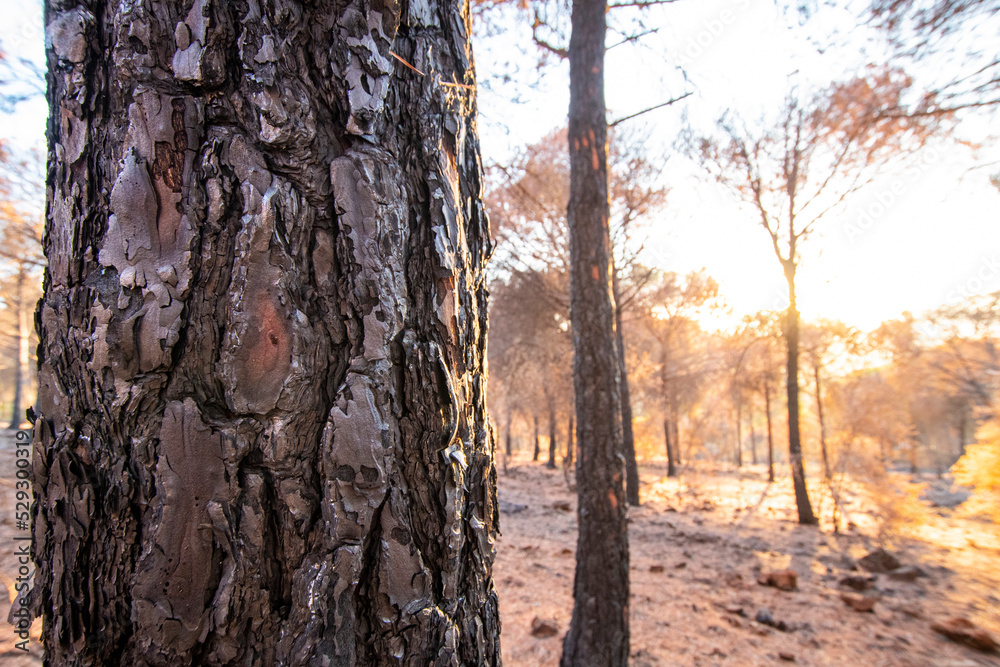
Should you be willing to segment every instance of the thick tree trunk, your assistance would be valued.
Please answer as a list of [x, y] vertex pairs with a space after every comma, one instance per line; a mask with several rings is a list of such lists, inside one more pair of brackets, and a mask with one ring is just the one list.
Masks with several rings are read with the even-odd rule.
[[613, 294], [615, 301], [616, 347], [618, 363], [623, 441], [626, 471], [626, 495], [629, 505], [640, 506], [639, 485], [639, 477], [634, 443], [633, 420], [625, 352], [625, 346], [622, 325], [622, 310], [619, 304], [620, 295], [617, 269], [612, 266], [613, 286]]
[[545, 466], [551, 469], [556, 469], [557, 434], [556, 436], [556, 413], [551, 400], [549, 406], [549, 437], [548, 460]]
[[497, 603], [491, 575], [497, 523], [494, 461], [485, 403], [486, 265], [491, 239], [482, 206], [469, 16], [465, 6], [431, 0], [407, 6], [350, 0], [310, 2], [50, 2], [46, 8], [50, 100], [46, 291], [40, 309], [40, 417], [35, 425], [35, 609], [44, 616], [43, 639], [49, 665], [497, 665], [500, 660]]
[[574, 377], [579, 455], [577, 470], [578, 508], [578, 540], [572, 620], [564, 641], [561, 665], [626, 665], [629, 652], [629, 567], [619, 381], [615, 336], [606, 158], [607, 127], [603, 80], [607, 5], [605, 0], [574, 0], [571, 19], [569, 141], [571, 178], [568, 212], [571, 259], [571, 314], [574, 349]]
[[771, 395], [770, 384], [765, 382], [764, 388], [765, 406], [767, 433], [768, 455], [768, 482], [772, 484], [775, 480], [774, 467], [774, 447], [772, 423], [771, 400]]
[[533, 447], [532, 462], [537, 462], [540, 456], [540, 439], [539, 420], [537, 414], [533, 414], [533, 440], [534, 442]]
[[18, 268], [15, 289], [15, 301], [14, 305], [17, 312], [18, 324], [18, 353], [14, 370], [14, 393], [11, 410], [10, 430], [17, 430], [25, 419], [24, 411], [22, 406], [30, 355], [30, 311], [26, 302], [25, 290], [27, 279], [27, 270], [23, 262]]
[[825, 426], [819, 365], [818, 362], [814, 367], [814, 376], [817, 406], [817, 414], [819, 425], [820, 446], [824, 471], [824, 478], [828, 480], [831, 478], [831, 470], [825, 433]]
[[785, 272], [788, 283], [790, 304], [786, 316], [785, 336], [787, 351], [787, 375], [786, 379], [789, 441], [789, 462], [791, 470], [799, 523], [806, 525], [814, 525], [818, 522], [812, 510], [807, 490], [801, 444], [798, 371], [799, 353], [799, 315], [796, 305], [794, 274], [794, 264], [786, 263]]

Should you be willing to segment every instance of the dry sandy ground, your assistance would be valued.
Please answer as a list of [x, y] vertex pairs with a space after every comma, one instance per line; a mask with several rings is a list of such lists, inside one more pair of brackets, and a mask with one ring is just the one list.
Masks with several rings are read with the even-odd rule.
[[[904, 564], [917, 565], [928, 575], [907, 583], [880, 574], [868, 595], [879, 598], [872, 613], [855, 612], [842, 601], [839, 580], [852, 573], [853, 562], [875, 548], [873, 519], [863, 512], [863, 499], [847, 492], [845, 502], [856, 525], [846, 534], [834, 534], [831, 525], [800, 527], [793, 520], [794, 505], [789, 477], [767, 486], [763, 468], [737, 473], [708, 475], [688, 472], [679, 480], [662, 479], [662, 468], [642, 470], [644, 505], [630, 511], [631, 586], [631, 664], [637, 667], [656, 665], [797, 665], [974, 667], [980, 665], [1000, 665], [1000, 658], [955, 644], [929, 629], [934, 621], [963, 615], [1000, 639], [1000, 540], [995, 525], [930, 513], [929, 523], [891, 541], [891, 548]], [[557, 665], [571, 613], [576, 541], [575, 495], [569, 491], [562, 472], [546, 470], [541, 464], [521, 463], [500, 474], [501, 530], [495, 574], [501, 606], [503, 658], [507, 667]], [[798, 590], [787, 592], [757, 584], [758, 572], [789, 568], [798, 573]], [[535, 618], [554, 621], [559, 634], [545, 639], [530, 635]], [[787, 623], [787, 632], [754, 621], [760, 609], [766, 609], [776, 624]], [[823, 514], [833, 506], [815, 489], [811, 490]]]
[[[876, 667], [882, 665], [952, 667], [1000, 666], [1000, 657], [985, 655], [948, 641], [930, 630], [932, 621], [961, 614], [1000, 638], [1000, 538], [994, 525], [930, 514], [931, 520], [891, 544], [904, 563], [918, 565], [930, 575], [907, 584], [878, 575], [875, 613], [855, 613], [840, 600], [838, 581], [849, 572], [850, 563], [873, 548], [874, 525], [860, 498], [848, 499], [857, 528], [846, 534], [834, 534], [831, 527], [803, 528], [794, 524], [790, 484], [787, 477], [768, 487], [759, 468], [742, 475], [686, 473], [680, 480], [662, 480], [660, 467], [643, 470], [643, 506], [630, 512], [632, 665], [823, 665]], [[495, 574], [502, 609], [504, 662], [508, 667], [556, 665], [571, 612], [576, 541], [575, 495], [568, 490], [562, 471], [549, 471], [540, 464], [521, 463], [500, 474], [501, 530]], [[14, 513], [16, 472], [13, 436], [4, 432], [0, 436], [0, 577], [8, 594], [0, 593], [0, 617], [6, 619], [17, 569], [18, 530]], [[32, 626], [28, 655], [14, 647], [18, 640], [11, 627], [0, 621], [0, 666], [17, 667], [40, 665], [39, 621]], [[799, 573], [798, 591], [786, 592], [756, 584], [757, 572], [787, 567]], [[534, 618], [554, 620], [558, 635], [539, 639], [530, 634]], [[760, 609], [768, 609], [775, 622], [791, 626], [786, 633], [753, 621]], [[814, 488], [820, 513], [829, 513], [829, 505]]]

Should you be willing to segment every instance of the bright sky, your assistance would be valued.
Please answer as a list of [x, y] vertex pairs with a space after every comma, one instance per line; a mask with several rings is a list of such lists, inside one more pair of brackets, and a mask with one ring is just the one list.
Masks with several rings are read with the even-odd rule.
[[[969, 294], [1000, 290], [1000, 193], [988, 181], [1000, 168], [996, 142], [973, 159], [971, 151], [946, 139], [888, 170], [821, 226], [819, 234], [804, 245], [798, 280], [799, 308], [805, 318], [838, 319], [867, 330], [906, 311], [918, 314]], [[648, 14], [647, 26], [662, 29], [636, 47], [624, 46], [609, 50], [606, 75], [606, 94], [612, 120], [693, 90], [695, 95], [681, 103], [633, 120], [649, 132], [651, 148], [666, 153], [681, 125], [682, 112], [703, 131], [729, 106], [752, 119], [780, 104], [790, 80], [806, 87], [845, 78], [869, 61], [884, 62], [886, 50], [881, 41], [867, 42], [849, 10], [831, 10], [807, 25], [816, 43], [843, 42], [818, 53], [803, 29], [790, 29], [796, 18], [782, 19], [773, 0], [684, 0]], [[671, 156], [666, 178], [672, 189], [667, 211], [650, 225], [649, 261], [681, 273], [703, 267], [720, 283], [720, 291], [734, 311], [726, 326], [748, 313], [787, 306], [787, 287], [766, 235], [753, 212], [739, 207], [729, 193], [704, 179], [683, 157]], [[486, 159], [502, 160], [519, 144], [530, 143], [565, 121], [568, 100], [566, 66], [550, 67], [543, 88], [523, 104], [511, 104], [499, 94], [483, 93], [481, 134]], [[511, 42], [526, 45], [531, 32], [523, 27], [519, 38], [477, 44], [477, 64], [482, 79], [500, 72]], [[962, 128], [963, 136], [985, 140], [984, 122]], [[671, 66], [675, 52], [687, 72], [687, 82]], [[969, 171], [973, 166], [989, 163], [993, 167]], [[508, 119], [509, 132], [497, 119]], [[523, 46], [530, 60], [532, 47]]]
[[[827, 317], [868, 329], [907, 310], [917, 314], [968, 294], [1000, 290], [1000, 194], [989, 182], [989, 175], [1000, 170], [997, 143], [977, 154], [945, 139], [880, 178], [822, 227], [822, 234], [804, 246], [799, 281], [799, 306], [805, 318]], [[831, 10], [806, 26], [821, 43], [843, 41], [819, 55], [802, 29], [790, 29], [796, 18], [782, 19], [772, 0], [683, 0], [647, 13], [647, 27], [660, 29], [637, 44], [615, 47], [608, 52], [606, 87], [611, 119], [619, 118], [692, 90], [696, 94], [678, 104], [630, 121], [649, 132], [651, 150], [666, 155], [686, 113], [694, 125], [705, 128], [727, 107], [737, 107], [751, 119], [780, 103], [789, 79], [804, 85], [842, 78], [866, 61], [884, 58], [884, 47], [865, 41], [850, 12]], [[751, 212], [741, 209], [727, 192], [707, 182], [682, 157], [673, 156], [665, 173], [672, 190], [667, 212], [650, 223], [649, 261], [682, 273], [703, 267], [717, 280], [736, 317], [765, 308], [783, 308], [786, 286], [767, 239]], [[550, 65], [539, 74], [534, 68], [537, 57], [526, 25], [520, 25], [497, 38], [478, 39], [475, 45], [482, 90], [480, 97], [482, 146], [486, 160], [501, 160], [565, 122], [569, 91], [565, 64]], [[7, 0], [0, 38], [7, 52], [41, 60], [43, 36], [40, 3], [35, 0]], [[14, 117], [3, 117], [0, 135], [23, 147], [41, 145], [46, 111], [43, 99], [23, 104]], [[963, 136], [983, 141], [988, 122], [963, 128]], [[536, 86], [503, 84], [497, 79], [505, 73], [520, 81], [540, 82]], [[672, 64], [683, 63], [688, 81]], [[969, 169], [993, 162], [990, 168]]]

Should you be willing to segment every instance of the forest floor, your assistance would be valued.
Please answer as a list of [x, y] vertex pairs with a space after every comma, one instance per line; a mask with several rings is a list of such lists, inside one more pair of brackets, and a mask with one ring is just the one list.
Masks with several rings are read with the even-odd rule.
[[[919, 666], [952, 667], [1000, 666], [1000, 654], [987, 654], [952, 642], [930, 628], [934, 623], [957, 617], [967, 618], [1000, 642], [1000, 532], [995, 524], [956, 511], [925, 506], [916, 518], [897, 511], [887, 527], [874, 501], [859, 487], [841, 488], [841, 532], [835, 534], [830, 516], [833, 503], [815, 479], [810, 490], [818, 514], [826, 519], [819, 527], [798, 526], [790, 476], [768, 485], [765, 466], [745, 466], [740, 472], [685, 470], [679, 478], [664, 479], [662, 466], [640, 468], [642, 506], [629, 510], [631, 663], [635, 667], [658, 665], [744, 665]], [[569, 490], [562, 470], [547, 470], [542, 463], [520, 462], [499, 473], [500, 537], [494, 573], [500, 602], [503, 659], [506, 667], [557, 665], [571, 615], [576, 543], [576, 495]], [[872, 576], [856, 567], [858, 560], [878, 547], [879, 527], [892, 528], [882, 542], [908, 569], [894, 572], [898, 576], [921, 574], [911, 581], [901, 581], [880, 573], [862, 594], [839, 583], [848, 576], [861, 586]], [[786, 591], [758, 584], [760, 573], [787, 569], [797, 573], [797, 589]], [[876, 600], [871, 612], [856, 612], [842, 600], [842, 594]], [[915, 500], [919, 486], [902, 490]]]
[[[763, 467], [748, 466], [741, 472], [687, 470], [677, 479], [662, 478], [662, 465], [641, 468], [643, 506], [630, 509], [631, 591], [631, 665], [778, 665], [1000, 667], [1000, 656], [984, 654], [946, 639], [930, 628], [934, 622], [963, 615], [1000, 641], [1000, 532], [995, 525], [952, 510], [927, 508], [917, 520], [896, 525], [887, 546], [906, 565], [915, 565], [925, 574], [913, 581], [898, 581], [885, 574], [875, 575], [874, 587], [862, 594], [877, 600], [871, 613], [853, 611], [841, 599], [843, 577], [867, 575], [853, 569], [858, 559], [876, 547], [880, 513], [861, 489], [843, 488], [840, 497], [851, 529], [834, 534], [829, 518], [832, 503], [813, 480], [811, 490], [819, 514], [827, 520], [818, 528], [796, 525], [790, 479], [785, 476], [768, 486]], [[563, 472], [525, 461], [514, 463], [498, 476], [502, 531], [494, 573], [500, 601], [503, 657], [506, 667], [556, 665], [571, 614], [576, 542], [576, 496], [568, 487]], [[26, 653], [16, 647], [22, 640], [6, 622], [18, 573], [18, 551], [27, 532], [18, 528], [16, 513], [16, 457], [13, 434], [0, 433], [0, 577], [7, 595], [0, 592], [0, 666], [24, 667], [41, 665], [40, 621], [33, 622]], [[757, 584], [758, 573], [789, 568], [797, 573], [797, 590], [785, 591]]]

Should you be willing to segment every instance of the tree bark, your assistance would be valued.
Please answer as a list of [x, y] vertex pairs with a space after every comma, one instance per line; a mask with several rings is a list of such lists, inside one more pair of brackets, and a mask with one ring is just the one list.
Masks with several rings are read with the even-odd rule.
[[772, 423], [771, 400], [771, 391], [769, 382], [765, 382], [764, 389], [768, 451], [768, 482], [772, 484], [775, 480], [774, 469], [774, 447]]
[[569, 142], [571, 177], [568, 217], [570, 233], [571, 280], [571, 316], [574, 347], [574, 377], [579, 455], [577, 469], [578, 511], [578, 539], [572, 620], [563, 645], [561, 665], [626, 665], [629, 652], [629, 567], [618, 363], [615, 347], [614, 303], [611, 286], [612, 273], [606, 155], [607, 124], [603, 80], [607, 5], [605, 0], [574, 0], [571, 16]]
[[801, 445], [798, 371], [799, 355], [799, 315], [796, 304], [795, 283], [795, 263], [785, 261], [785, 272], [789, 290], [789, 305], [786, 317], [785, 337], [787, 350], [787, 373], [786, 382], [788, 409], [789, 457], [799, 523], [805, 525], [814, 525], [818, 523], [812, 510], [807, 490]]
[[747, 408], [748, 414], [748, 422], [750, 429], [750, 436], [751, 458], [753, 465], [757, 465], [758, 461], [756, 442], [756, 433], [754, 421], [753, 404], [752, 399], [748, 404]]
[[619, 380], [621, 404], [621, 414], [626, 476], [626, 496], [629, 504], [633, 506], [640, 506], [639, 485], [639, 479], [634, 441], [633, 421], [622, 324], [622, 310], [619, 304], [620, 296], [618, 270], [612, 266], [613, 294], [615, 300], [616, 350], [619, 366]]
[[[491, 573], [497, 528], [496, 475], [485, 401], [486, 263], [492, 241], [483, 208], [468, 7], [431, 0], [407, 6], [359, 1], [228, 3], [200, 0], [115, 3], [49, 0], [46, 7], [50, 102], [45, 294], [39, 308], [40, 416], [35, 425], [34, 609], [44, 617], [42, 637], [48, 665], [499, 665], [499, 618]], [[401, 66], [392, 53], [426, 74]]]

